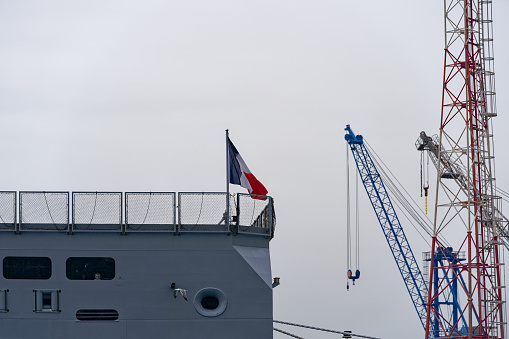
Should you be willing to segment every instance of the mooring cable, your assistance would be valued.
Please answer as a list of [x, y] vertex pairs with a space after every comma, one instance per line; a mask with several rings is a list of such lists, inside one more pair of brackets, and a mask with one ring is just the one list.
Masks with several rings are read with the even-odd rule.
[[338, 331], [322, 328], [311, 326], [305, 325], [286, 322], [281, 321], [273, 320], [274, 323], [284, 324], [286, 325], [300, 327], [310, 329], [317, 330], [325, 332], [340, 334], [345, 335], [349, 335], [353, 337], [365, 338], [370, 339], [381, 339], [381, 338], [369, 336], [340, 331]]
[[304, 339], [304, 338], [293, 334], [282, 330], [275, 327], [273, 327], [274, 330], [281, 333], [285, 334], [294, 338], [303, 339]]

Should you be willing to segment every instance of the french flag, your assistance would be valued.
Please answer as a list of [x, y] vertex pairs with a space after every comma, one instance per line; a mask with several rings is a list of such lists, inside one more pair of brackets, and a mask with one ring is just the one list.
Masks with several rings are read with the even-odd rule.
[[260, 195], [265, 196], [268, 192], [261, 182], [259, 182], [255, 176], [251, 172], [244, 161], [239, 153], [231, 141], [228, 136], [227, 140], [228, 144], [228, 166], [229, 170], [228, 174], [229, 178], [229, 183], [239, 185], [247, 189], [250, 194], [256, 195]]

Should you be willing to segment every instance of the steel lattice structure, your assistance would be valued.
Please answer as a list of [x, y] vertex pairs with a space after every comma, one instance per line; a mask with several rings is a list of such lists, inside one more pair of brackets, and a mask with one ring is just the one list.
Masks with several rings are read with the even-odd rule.
[[427, 297], [427, 286], [410, 246], [403, 229], [381, 177], [364, 143], [361, 135], [355, 135], [347, 124], [345, 139], [348, 143], [354, 157], [359, 174], [369, 199], [372, 205], [381, 227], [405, 284], [406, 287], [421, 322], [424, 328], [427, 314], [425, 301]]
[[[451, 163], [466, 169], [464, 184], [459, 186], [446, 168], [438, 162], [434, 230], [432, 242], [431, 265], [427, 306], [426, 338], [453, 338], [500, 339], [505, 338], [505, 309], [502, 290], [503, 286], [501, 271], [500, 242], [497, 228], [500, 218], [497, 213], [499, 199], [495, 195], [493, 152], [492, 118], [496, 116], [493, 63], [491, 5], [491, 0], [445, 0], [445, 53], [441, 120], [439, 138], [439, 152], [444, 154]], [[451, 250], [436, 237], [441, 233], [454, 234], [454, 239], [448, 236], [448, 241], [459, 240], [455, 245], [455, 251]], [[445, 301], [452, 285], [459, 286], [453, 298], [462, 306], [456, 307]], [[465, 253], [461, 259], [458, 253]], [[438, 262], [437, 257], [443, 258]]]

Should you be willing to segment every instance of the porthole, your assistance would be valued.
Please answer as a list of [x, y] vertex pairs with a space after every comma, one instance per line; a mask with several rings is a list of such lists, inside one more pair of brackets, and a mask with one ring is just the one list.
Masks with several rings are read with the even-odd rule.
[[227, 299], [224, 293], [220, 290], [216, 288], [212, 288], [208, 287], [198, 291], [194, 298], [194, 306], [198, 313], [203, 316], [210, 317], [215, 317], [220, 315], [226, 310], [227, 304]]

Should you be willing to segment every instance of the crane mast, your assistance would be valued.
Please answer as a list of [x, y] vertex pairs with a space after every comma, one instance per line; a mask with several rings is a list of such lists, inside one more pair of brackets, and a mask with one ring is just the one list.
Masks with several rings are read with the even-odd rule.
[[[446, 178], [452, 171], [440, 161], [437, 162], [437, 181], [435, 199], [435, 215], [431, 254], [431, 269], [429, 279], [426, 325], [426, 338], [505, 339], [503, 287], [501, 268], [501, 251], [498, 226], [501, 221], [497, 213], [500, 199], [494, 194], [495, 188], [492, 119], [496, 114], [493, 64], [491, 0], [444, 0], [445, 42], [444, 73], [441, 119], [439, 134], [438, 159], [445, 158], [457, 168], [464, 168], [463, 187]], [[462, 301], [459, 316], [466, 318], [466, 326], [458, 319], [458, 310], [451, 316], [450, 309], [441, 300], [445, 299], [448, 287], [453, 284], [459, 285], [457, 298]], [[445, 234], [449, 241], [457, 241], [455, 252], [450, 252], [437, 236]], [[461, 259], [458, 253], [465, 253]], [[437, 262], [436, 257], [444, 258]]]

